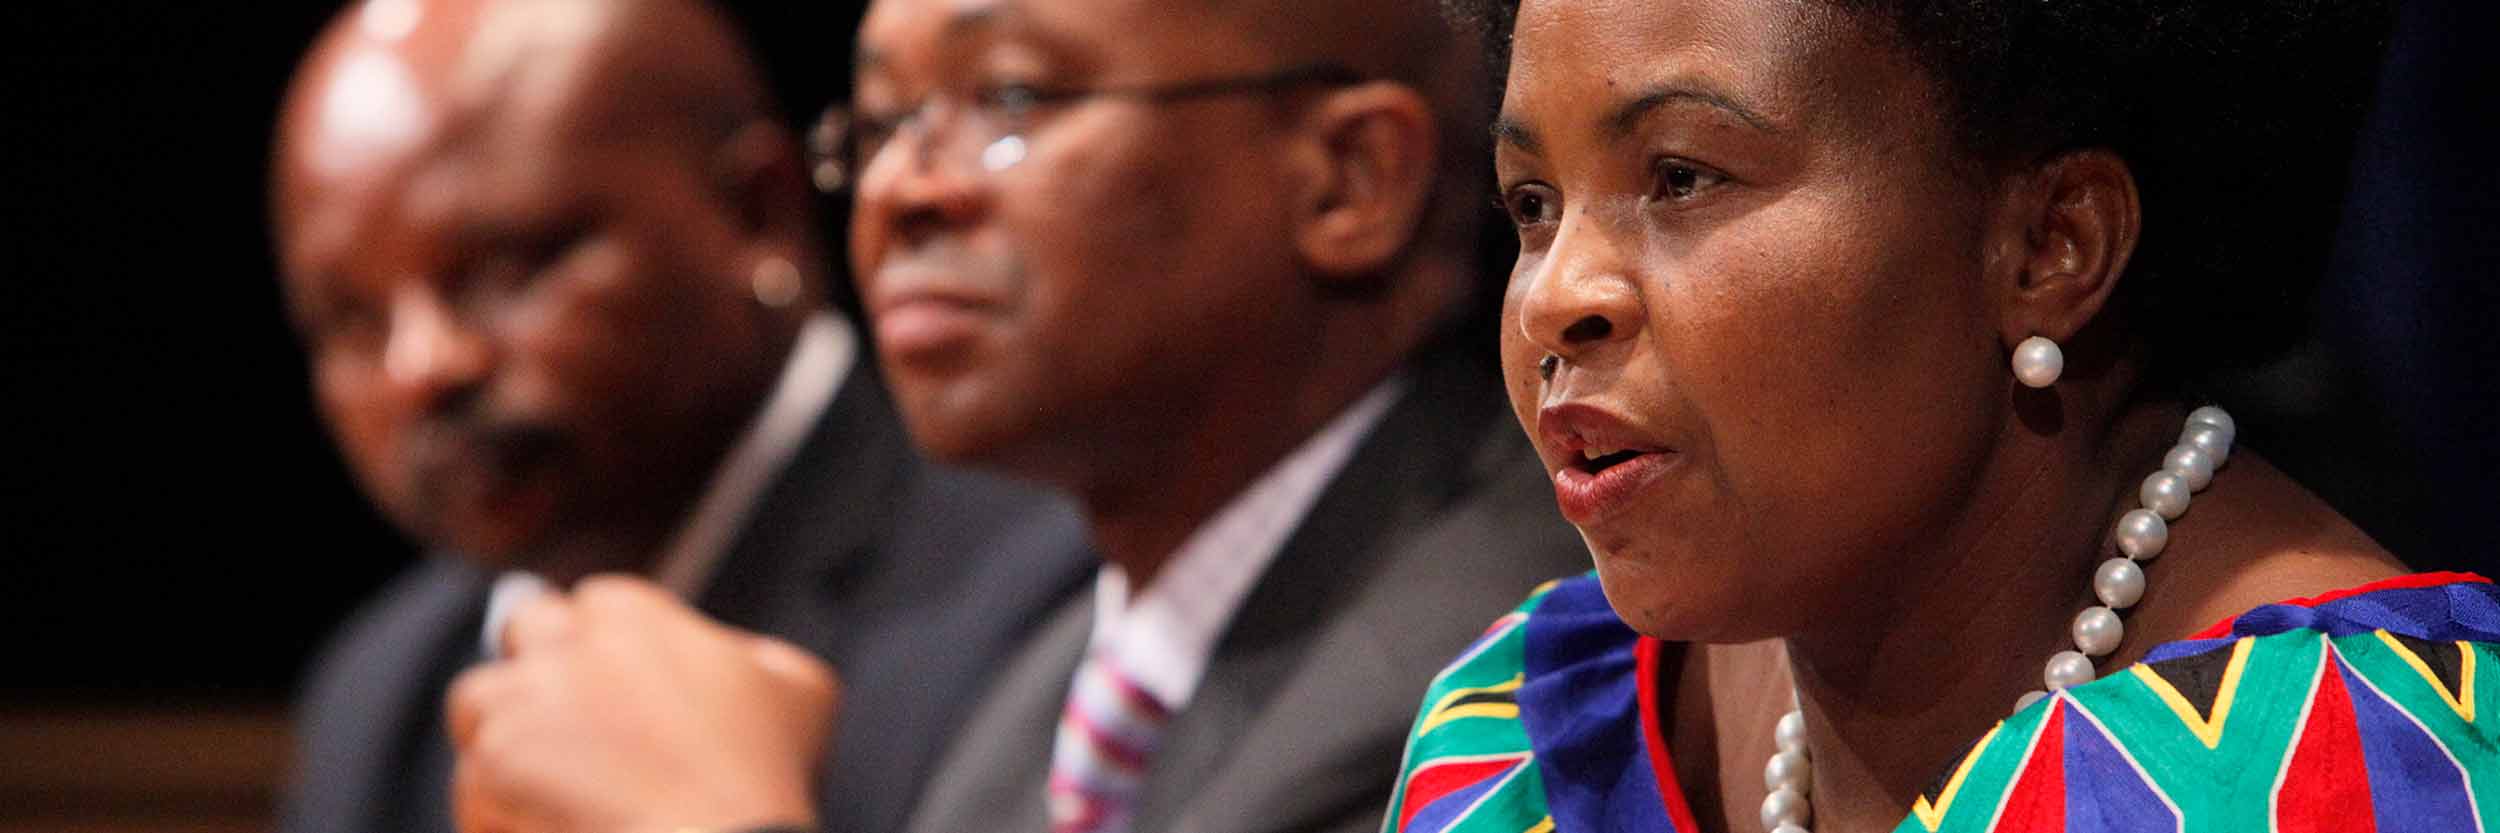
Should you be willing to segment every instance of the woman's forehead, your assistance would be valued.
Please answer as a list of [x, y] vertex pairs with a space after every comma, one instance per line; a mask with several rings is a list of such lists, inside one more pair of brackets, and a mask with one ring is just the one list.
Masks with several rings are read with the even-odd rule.
[[1925, 110], [1901, 110], [1928, 90], [1915, 66], [1865, 20], [1820, 3], [1789, 0], [1525, 0], [1518, 11], [1499, 133], [1510, 127], [1538, 133], [1622, 132], [1629, 118], [1661, 103], [1703, 104], [1750, 126], [1773, 133], [1871, 126], [1880, 118], [1912, 116]]

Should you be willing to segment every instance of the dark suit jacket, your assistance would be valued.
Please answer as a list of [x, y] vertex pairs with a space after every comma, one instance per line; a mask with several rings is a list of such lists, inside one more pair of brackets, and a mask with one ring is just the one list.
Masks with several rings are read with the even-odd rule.
[[[1164, 731], [1132, 829], [1139, 832], [1264, 833], [1378, 830], [1417, 702], [1436, 671], [1537, 583], [1590, 567], [1578, 534], [1558, 517], [1548, 479], [1507, 409], [1496, 378], [1480, 363], [1445, 357], [1416, 368], [1412, 387], [1363, 442], [1287, 542], [1223, 636], [1195, 695]], [[1082, 594], [1057, 610], [1004, 670], [946, 755], [907, 829], [915, 833], [1048, 830], [1045, 784], [1052, 739], [1068, 682], [1089, 636], [1091, 598]]]
[[[1077, 591], [1094, 566], [1077, 516], [1064, 502], [997, 479], [929, 465], [914, 456], [874, 376], [865, 365], [853, 375], [760, 502], [697, 605], [727, 623], [787, 638], [831, 660], [845, 679], [843, 709], [822, 791], [827, 819], [844, 819], [844, 830], [897, 831], [937, 755], [995, 668], [1039, 618]], [[316, 665], [300, 704], [298, 769], [283, 808], [282, 829], [291, 833], [450, 832], [447, 783], [451, 757], [441, 721], [443, 688], [462, 669], [474, 662], [491, 575], [451, 558], [437, 558], [396, 581], [346, 628]]]

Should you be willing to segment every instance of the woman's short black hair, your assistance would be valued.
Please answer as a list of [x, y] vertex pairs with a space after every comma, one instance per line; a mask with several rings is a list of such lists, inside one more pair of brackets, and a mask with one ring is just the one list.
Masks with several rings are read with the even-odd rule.
[[[2145, 228], [2116, 300], [2128, 325], [2149, 343], [2153, 371], [2167, 383], [2192, 382], [2212, 369], [2263, 362], [2292, 345], [2305, 331], [2349, 176], [2353, 140], [2374, 81], [2392, 11], [2387, 0], [1814, 0], [1882, 26], [1938, 84], [1953, 129], [1968, 152], [1991, 161], [2014, 161], [2082, 148], [2108, 148], [2127, 160], [2141, 190]], [[1497, 78], [1502, 77], [1517, 0], [1444, 0], [1458, 22], [1484, 34]]]

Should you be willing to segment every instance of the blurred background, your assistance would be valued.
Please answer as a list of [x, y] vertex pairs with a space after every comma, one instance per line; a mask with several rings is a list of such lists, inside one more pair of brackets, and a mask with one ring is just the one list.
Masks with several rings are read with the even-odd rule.
[[[266, 223], [265, 187], [271, 124], [293, 64], [340, 2], [180, 3], [104, 2], [0, 4], [5, 94], [0, 120], [0, 367], [0, 667], [0, 832], [263, 830], [271, 788], [282, 773], [286, 704], [306, 661], [344, 616], [417, 555], [367, 507], [312, 414], [302, 357], [282, 314]], [[821, 109], [847, 80], [855, 3], [734, 2], [721, 4], [744, 23], [795, 124]]]
[[[416, 554], [366, 507], [310, 413], [302, 359], [282, 318], [264, 219], [269, 127], [293, 61], [338, 3], [151, 3], [9, 3], [0, 13], [14, 44], [0, 56], [8, 95], [0, 113], [0, 287], [0, 408], [0, 672], [0, 831], [260, 830], [284, 763], [286, 703], [304, 663], [338, 621]], [[2500, 496], [2500, 171], [2486, 153], [2500, 58], [2479, 41], [2500, 29], [2500, 7], [2477, 0], [2421, 0], [2405, 7], [2355, 170], [2297, 172], [2331, 188], [2350, 177], [2352, 198], [2311, 348], [2294, 361], [2216, 385], [2255, 445], [2422, 568], [2494, 570]], [[857, 7], [849, 3], [724, 3], [745, 25], [795, 124], [841, 94]]]

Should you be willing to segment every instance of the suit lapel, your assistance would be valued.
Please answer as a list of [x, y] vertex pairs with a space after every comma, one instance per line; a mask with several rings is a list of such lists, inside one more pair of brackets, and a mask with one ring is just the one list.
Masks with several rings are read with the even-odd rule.
[[[1472, 487], [1477, 448], [1489, 430], [1500, 428], [1500, 399], [1487, 369], [1458, 355], [1447, 355], [1416, 368], [1413, 387], [1370, 434], [1318, 500], [1250, 594], [1221, 640], [1193, 699], [1164, 732], [1138, 812], [1136, 830], [1171, 830], [1241, 744], [1241, 734], [1257, 729], [1281, 686], [1304, 661], [1313, 641], [1380, 570], [1398, 538]], [[1226, 813], [1252, 815], [1237, 806]]]
[[836, 597], [847, 576], [871, 569], [904, 487], [915, 478], [918, 465], [891, 414], [877, 378], [864, 367], [855, 370], [793, 457], [764, 492], [697, 602], [699, 608], [733, 626], [785, 636], [823, 656], [832, 654], [843, 623]]
[[1054, 739], [1069, 682], [1090, 637], [1092, 593], [1079, 592], [1053, 612], [995, 679], [981, 703], [958, 732], [911, 816], [907, 833], [952, 833], [974, 829], [1002, 833], [1039, 833], [1050, 829], [1046, 787]]
[[388, 616], [367, 623], [373, 629], [341, 642], [388, 649], [335, 658], [345, 671], [327, 675], [323, 689], [306, 692], [298, 783], [317, 787], [301, 790], [286, 830], [352, 831], [394, 829], [404, 821], [386, 818], [416, 773], [439, 718], [444, 684], [477, 658], [478, 629], [483, 618], [488, 582], [483, 573], [447, 557], [438, 557], [384, 595], [397, 600]]

